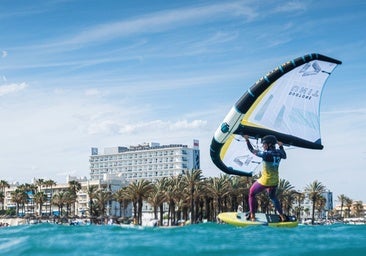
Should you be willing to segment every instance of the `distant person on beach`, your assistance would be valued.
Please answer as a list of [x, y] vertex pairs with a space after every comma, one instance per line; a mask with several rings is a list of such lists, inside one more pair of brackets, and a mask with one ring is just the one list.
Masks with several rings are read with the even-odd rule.
[[[276, 137], [272, 135], [268, 135], [262, 138], [263, 151], [254, 149], [251, 143], [250, 143], [248, 135], [243, 135], [246, 141], [249, 150], [255, 155], [263, 159], [263, 167], [261, 172], [261, 176], [258, 180], [254, 182], [250, 189], [249, 194], [249, 211], [248, 220], [255, 221], [255, 213], [257, 206], [256, 195], [262, 191], [267, 190], [269, 196], [274, 205], [275, 208], [279, 215], [280, 215], [281, 221], [285, 221], [287, 219], [284, 215], [279, 201], [276, 195], [276, 192], [279, 181], [279, 164], [281, 159], [286, 159], [286, 153], [283, 147], [283, 143], [278, 141]], [[280, 147], [276, 150], [276, 144]]]

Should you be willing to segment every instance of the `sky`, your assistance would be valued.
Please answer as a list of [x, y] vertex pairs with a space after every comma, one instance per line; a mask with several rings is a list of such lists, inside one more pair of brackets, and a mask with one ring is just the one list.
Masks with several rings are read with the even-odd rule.
[[366, 34], [362, 27], [366, 20], [366, 2], [362, 0], [289, 1], [253, 0], [236, 1], [202, 0], [191, 1], [125, 0], [48, 0], [1, 0], [0, 9], [0, 179], [12, 182], [30, 183], [32, 178], [52, 179], [59, 183], [66, 183], [66, 175], [89, 177], [89, 160], [91, 146], [101, 150], [106, 147], [136, 145], [146, 142], [158, 142], [162, 144], [184, 144], [191, 147], [194, 139], [200, 140], [201, 168], [205, 177], [212, 177], [224, 174], [211, 162], [209, 148], [214, 132], [240, 96], [261, 77], [283, 63], [310, 53], [319, 53], [343, 61], [329, 77], [322, 97], [320, 117], [323, 151], [295, 148], [287, 150], [288, 158], [281, 163], [280, 176], [290, 182], [296, 189], [302, 190], [316, 179], [332, 192], [335, 199], [341, 194], [365, 203], [366, 157], [366, 100], [365, 76], [366, 66]]

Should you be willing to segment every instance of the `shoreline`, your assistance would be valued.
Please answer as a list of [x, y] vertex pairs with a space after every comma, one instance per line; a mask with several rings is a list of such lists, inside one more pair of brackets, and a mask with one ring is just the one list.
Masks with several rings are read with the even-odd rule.
[[27, 220], [23, 218], [0, 218], [0, 227], [12, 226], [16, 226], [23, 225], [27, 223]]

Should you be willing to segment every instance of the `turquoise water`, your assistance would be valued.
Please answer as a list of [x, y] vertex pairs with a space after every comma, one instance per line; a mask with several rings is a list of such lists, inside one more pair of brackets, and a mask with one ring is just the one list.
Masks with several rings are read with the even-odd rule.
[[366, 225], [346, 225], [314, 226], [302, 226], [288, 229], [284, 228], [258, 227], [238, 228], [223, 224], [206, 223], [175, 228], [131, 228], [116, 226], [65, 226], [53, 224], [39, 224], [0, 228], [0, 255], [135, 255], [230, 255], [297, 255], [310, 255], [314, 256], [323, 255], [348, 255], [366, 255]]

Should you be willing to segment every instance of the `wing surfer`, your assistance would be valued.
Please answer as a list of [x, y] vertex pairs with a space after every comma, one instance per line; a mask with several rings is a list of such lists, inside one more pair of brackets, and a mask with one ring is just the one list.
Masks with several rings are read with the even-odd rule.
[[[276, 195], [276, 192], [279, 181], [279, 164], [281, 159], [286, 159], [286, 153], [283, 147], [283, 143], [278, 141], [276, 137], [272, 135], [267, 135], [262, 138], [263, 151], [254, 149], [252, 145], [249, 140], [249, 135], [243, 135], [246, 141], [249, 150], [255, 155], [262, 158], [263, 162], [263, 167], [261, 173], [261, 177], [256, 181], [252, 185], [249, 192], [249, 210], [248, 220], [255, 221], [255, 211], [257, 206], [256, 195], [257, 194], [265, 190], [268, 192], [269, 197], [273, 203], [276, 210], [280, 216], [282, 222], [286, 220], [285, 214], [284, 216], [279, 200]], [[276, 144], [280, 147], [276, 150]]]

